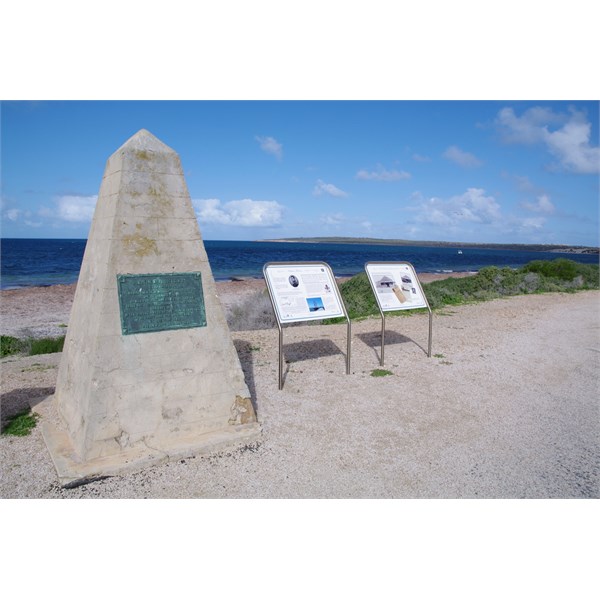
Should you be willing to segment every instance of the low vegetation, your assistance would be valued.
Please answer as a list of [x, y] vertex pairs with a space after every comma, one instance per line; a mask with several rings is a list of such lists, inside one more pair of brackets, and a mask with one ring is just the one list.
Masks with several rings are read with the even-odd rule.
[[227, 312], [227, 321], [231, 331], [238, 331], [262, 329], [269, 329], [277, 326], [271, 302], [266, 290], [255, 293], [246, 300], [231, 307]]
[[33, 338], [20, 339], [10, 336], [0, 336], [0, 356], [3, 357], [17, 354], [30, 356], [44, 354], [54, 353], [62, 351], [64, 344], [65, 336], [40, 338], [39, 339]]
[[15, 337], [2, 335], [0, 338], [0, 356], [3, 357], [15, 354], [23, 353], [23, 342]]
[[[599, 265], [584, 264], [566, 259], [561, 258], [551, 261], [533, 261], [518, 269], [491, 267], [482, 268], [476, 275], [462, 278], [449, 278], [422, 285], [430, 307], [434, 310], [449, 306], [478, 302], [514, 295], [553, 292], [570, 292], [589, 289], [600, 289]], [[379, 315], [377, 304], [366, 274], [362, 273], [339, 285], [350, 318], [354, 320], [374, 315]], [[387, 314], [407, 314], [406, 310]]]
[[390, 371], [385, 369], [375, 369], [371, 371], [371, 376], [374, 377], [383, 377], [388, 376], [394, 374]]
[[49, 337], [38, 339], [30, 339], [29, 356], [62, 352], [64, 344], [65, 336], [61, 336], [54, 338]]
[[[462, 278], [449, 278], [422, 285], [431, 309], [439, 310], [444, 307], [483, 301], [522, 294], [536, 294], [548, 292], [572, 292], [591, 289], [600, 289], [600, 274], [598, 264], [583, 264], [567, 259], [559, 258], [552, 261], [533, 261], [518, 269], [495, 267], [482, 268], [476, 275]], [[275, 328], [276, 322], [270, 299], [265, 290], [226, 311], [230, 331], [237, 331]], [[358, 320], [380, 314], [371, 286], [365, 273], [361, 273], [339, 285], [350, 320]], [[1, 336], [1, 357], [17, 354], [32, 355], [62, 352], [65, 337], [36, 339], [30, 338], [22, 340], [9, 336]], [[419, 309], [413, 311], [398, 311], [385, 314], [407, 316], [412, 313], [427, 310]], [[345, 322], [345, 318], [320, 321], [325, 324]]]
[[25, 436], [30, 434], [32, 429], [36, 426], [37, 421], [40, 417], [36, 413], [32, 413], [30, 409], [25, 411], [21, 412], [10, 418], [7, 424], [2, 431], [2, 435]]
[[458, 279], [449, 279], [433, 282], [423, 287], [432, 310], [445, 306], [462, 304], [524, 294], [537, 294], [551, 292], [571, 292], [587, 289], [599, 289], [599, 265], [582, 264], [566, 259], [557, 259], [553, 261], [534, 261], [519, 269], [488, 267], [482, 269], [474, 276]]

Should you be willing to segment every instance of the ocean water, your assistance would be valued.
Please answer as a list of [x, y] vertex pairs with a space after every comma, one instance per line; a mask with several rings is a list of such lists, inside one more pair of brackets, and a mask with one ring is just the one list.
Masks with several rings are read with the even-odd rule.
[[[205, 246], [215, 280], [228, 280], [232, 278], [262, 278], [262, 267], [269, 262], [293, 262], [322, 261], [328, 263], [337, 277], [351, 276], [363, 271], [367, 261], [406, 261], [413, 264], [417, 272], [456, 272], [475, 271], [490, 265], [516, 268], [536, 259], [552, 260], [559, 257], [564, 257], [584, 263], [598, 263], [598, 255], [512, 250], [464, 248], [460, 254], [457, 248], [371, 245], [358, 244], [257, 242], [239, 241], [204, 241]], [[43, 239], [1, 239], [1, 260], [0, 289], [8, 289], [29, 286], [44, 286], [73, 283], [77, 280], [87, 240]]]

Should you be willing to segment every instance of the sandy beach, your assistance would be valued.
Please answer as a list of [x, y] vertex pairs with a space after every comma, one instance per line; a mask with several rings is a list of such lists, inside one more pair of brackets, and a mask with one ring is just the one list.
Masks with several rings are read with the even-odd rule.
[[[428, 323], [426, 314], [387, 319], [385, 366], [392, 374], [373, 378], [372, 371], [380, 367], [380, 318], [353, 322], [351, 375], [345, 373], [346, 326], [305, 325], [286, 329], [284, 340], [286, 367], [284, 390], [277, 389], [277, 329], [231, 332], [256, 408], [263, 435], [258, 443], [209, 456], [194, 456], [126, 475], [111, 477], [71, 489], [61, 488], [38, 426], [28, 437], [0, 436], [0, 498], [599, 498], [600, 450], [598, 395], [600, 388], [600, 292], [525, 296], [445, 309], [434, 313], [432, 358], [426, 357]], [[2, 335], [64, 335], [73, 296], [74, 285], [1, 291]], [[53, 394], [60, 354], [2, 359], [2, 419], [16, 413], [33, 399]], [[264, 289], [263, 280], [217, 283], [219, 295], [226, 312], [248, 295]], [[433, 276], [421, 275], [422, 283]]]

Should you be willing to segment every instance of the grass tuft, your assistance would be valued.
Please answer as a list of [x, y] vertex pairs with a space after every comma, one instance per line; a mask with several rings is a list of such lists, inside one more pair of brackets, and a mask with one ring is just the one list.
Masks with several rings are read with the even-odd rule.
[[33, 339], [30, 341], [30, 345], [29, 356], [54, 353], [62, 352], [65, 340], [65, 336], [61, 336], [56, 338], [49, 338]]
[[394, 374], [390, 371], [385, 369], [375, 369], [371, 371], [371, 376], [374, 377], [382, 377], [392, 375]]
[[2, 435], [25, 436], [30, 434], [32, 430], [36, 425], [39, 415], [30, 411], [32, 410], [27, 410], [19, 413], [10, 419], [8, 423], [2, 432]]

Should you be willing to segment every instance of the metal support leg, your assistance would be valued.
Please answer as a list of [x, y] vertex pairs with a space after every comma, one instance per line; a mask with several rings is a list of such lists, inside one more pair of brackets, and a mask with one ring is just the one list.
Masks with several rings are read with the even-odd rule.
[[380, 366], [384, 366], [385, 344], [385, 314], [381, 311], [382, 322], [381, 337], [381, 345], [380, 362]]
[[346, 369], [346, 374], [351, 374], [351, 324], [350, 320], [347, 316], [347, 346]]
[[428, 351], [428, 355], [429, 359], [431, 357], [432, 347], [432, 311], [430, 307], [428, 307], [429, 311], [429, 332]]
[[279, 374], [278, 378], [279, 386], [279, 390], [282, 390], [283, 386], [283, 329], [278, 322], [279, 334]]

